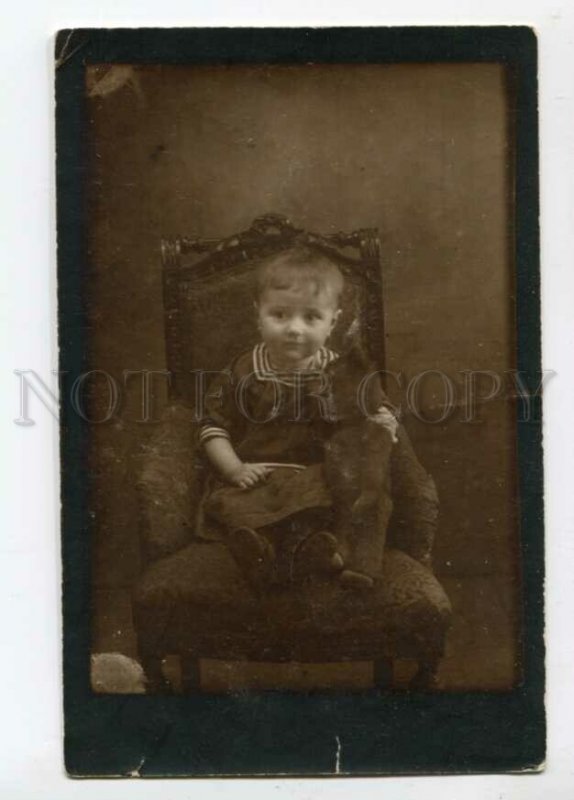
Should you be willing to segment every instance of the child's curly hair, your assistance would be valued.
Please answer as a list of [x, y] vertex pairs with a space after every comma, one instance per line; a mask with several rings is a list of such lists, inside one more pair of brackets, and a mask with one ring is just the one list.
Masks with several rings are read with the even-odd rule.
[[321, 250], [307, 245], [296, 245], [264, 259], [259, 265], [257, 271], [257, 300], [268, 289], [289, 289], [306, 285], [312, 285], [314, 293], [325, 291], [332, 295], [334, 304], [338, 308], [345, 285], [345, 281], [341, 271], [335, 260]]

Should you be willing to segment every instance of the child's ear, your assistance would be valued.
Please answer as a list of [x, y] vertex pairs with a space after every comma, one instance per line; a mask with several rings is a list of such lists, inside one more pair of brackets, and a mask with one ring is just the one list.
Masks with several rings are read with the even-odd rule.
[[342, 313], [342, 309], [338, 309], [335, 313], [333, 317], [331, 327], [331, 331], [335, 327]]

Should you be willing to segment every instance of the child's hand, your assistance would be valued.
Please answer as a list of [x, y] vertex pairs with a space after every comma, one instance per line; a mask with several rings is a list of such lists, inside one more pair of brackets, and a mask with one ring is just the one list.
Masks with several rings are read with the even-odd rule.
[[230, 483], [243, 489], [251, 488], [257, 484], [265, 481], [268, 475], [273, 469], [263, 464], [256, 464], [244, 463], [235, 472], [230, 475], [229, 479]]

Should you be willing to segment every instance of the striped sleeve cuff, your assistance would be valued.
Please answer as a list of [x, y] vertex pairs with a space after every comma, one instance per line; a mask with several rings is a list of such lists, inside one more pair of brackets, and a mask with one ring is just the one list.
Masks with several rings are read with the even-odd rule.
[[229, 440], [230, 436], [227, 430], [221, 427], [210, 425], [204, 425], [200, 430], [198, 436], [198, 440], [201, 445], [213, 438], [225, 438]]

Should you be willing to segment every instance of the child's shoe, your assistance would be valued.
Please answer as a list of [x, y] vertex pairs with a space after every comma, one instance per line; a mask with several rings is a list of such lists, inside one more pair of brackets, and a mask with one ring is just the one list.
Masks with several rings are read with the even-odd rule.
[[245, 527], [240, 527], [230, 531], [225, 540], [227, 546], [244, 575], [255, 590], [261, 590], [270, 584], [275, 560], [275, 554], [272, 546], [268, 540], [251, 528]]
[[291, 571], [291, 579], [297, 582], [310, 575], [317, 574], [331, 574], [342, 571], [344, 564], [343, 559], [338, 550], [338, 543], [334, 535], [326, 531], [321, 531], [309, 535], [298, 544], [292, 556]]
[[339, 580], [344, 587], [358, 591], [371, 591], [374, 587], [374, 579], [367, 574], [348, 569], [344, 569], [339, 576]]

